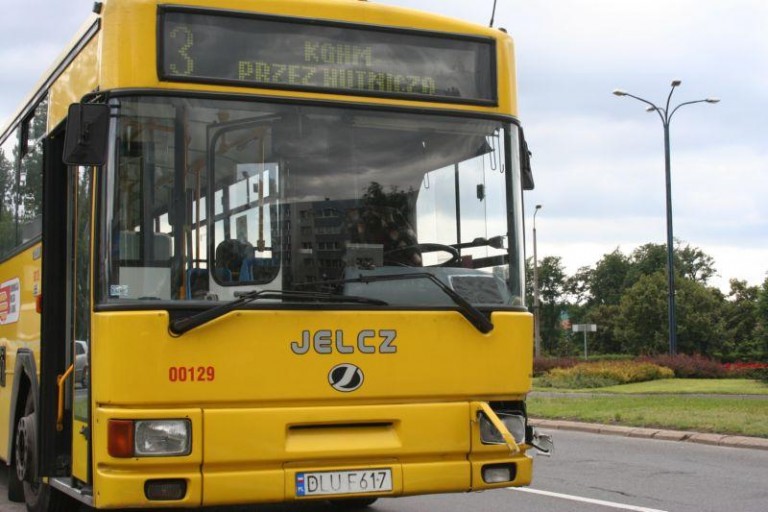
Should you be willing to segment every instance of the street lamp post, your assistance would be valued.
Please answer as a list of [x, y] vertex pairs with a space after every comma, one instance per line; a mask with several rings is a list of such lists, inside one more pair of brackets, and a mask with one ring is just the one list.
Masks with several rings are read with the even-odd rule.
[[675, 291], [673, 245], [672, 203], [671, 190], [671, 171], [669, 127], [672, 117], [677, 110], [683, 106], [698, 103], [718, 103], [720, 99], [711, 97], [706, 99], [684, 102], [679, 104], [670, 111], [670, 101], [675, 88], [681, 85], [681, 80], [672, 80], [671, 88], [664, 108], [659, 107], [649, 101], [619, 89], [614, 90], [613, 94], [620, 97], [627, 96], [647, 104], [647, 112], [657, 112], [662, 122], [664, 134], [665, 168], [666, 203], [667, 251], [668, 297], [668, 314], [669, 348], [670, 355], [675, 355], [677, 350], [675, 306]]
[[536, 215], [543, 205], [538, 205], [536, 205], [533, 217], [533, 241], [534, 263], [533, 289], [534, 297], [534, 353], [535, 357], [539, 357], [541, 354], [540, 317], [539, 307], [540, 309], [539, 292], [538, 265], [537, 254]]

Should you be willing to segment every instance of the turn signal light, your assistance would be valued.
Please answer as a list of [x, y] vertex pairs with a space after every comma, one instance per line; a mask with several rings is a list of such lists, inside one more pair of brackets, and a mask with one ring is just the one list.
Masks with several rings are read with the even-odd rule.
[[117, 458], [129, 458], [134, 456], [134, 422], [131, 420], [124, 420], [110, 419], [108, 423], [108, 452], [110, 456]]

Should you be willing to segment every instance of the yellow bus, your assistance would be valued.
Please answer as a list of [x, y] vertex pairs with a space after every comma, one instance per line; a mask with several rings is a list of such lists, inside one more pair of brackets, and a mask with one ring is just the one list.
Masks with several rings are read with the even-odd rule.
[[502, 30], [361, 0], [108, 0], [95, 4], [93, 17], [0, 135], [0, 456], [9, 467], [9, 499], [25, 502], [30, 511], [66, 510], [76, 501], [98, 509], [191, 507], [323, 499], [339, 506], [363, 506], [383, 497], [470, 491], [530, 484], [532, 471], [531, 449], [551, 450], [551, 441], [528, 426], [525, 404], [532, 374], [532, 317], [524, 305], [523, 191], [534, 186], [517, 112], [512, 39]]

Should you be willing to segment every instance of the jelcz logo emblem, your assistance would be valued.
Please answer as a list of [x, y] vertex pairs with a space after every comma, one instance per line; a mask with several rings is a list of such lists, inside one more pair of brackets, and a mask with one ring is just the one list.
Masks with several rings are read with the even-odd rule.
[[342, 392], [351, 392], [360, 388], [364, 380], [364, 375], [361, 369], [355, 365], [344, 363], [336, 366], [331, 369], [328, 375], [329, 384], [336, 390]]

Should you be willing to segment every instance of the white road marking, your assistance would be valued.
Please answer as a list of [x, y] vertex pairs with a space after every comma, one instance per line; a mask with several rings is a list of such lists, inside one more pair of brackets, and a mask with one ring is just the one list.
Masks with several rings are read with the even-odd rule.
[[643, 507], [596, 499], [558, 493], [528, 488], [516, 488], [510, 487], [509, 490], [524, 492], [558, 498], [598, 505], [637, 512], [667, 512], [662, 510]]

